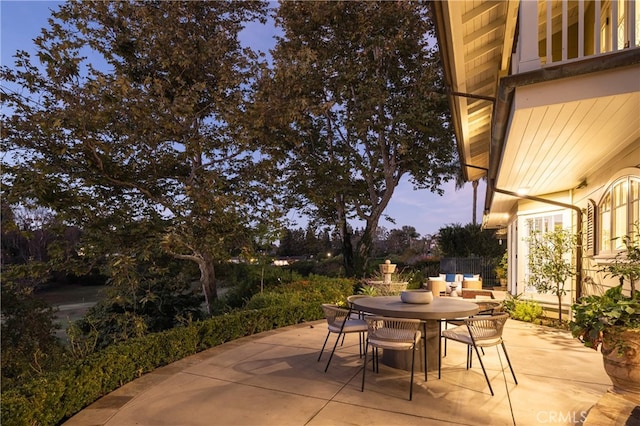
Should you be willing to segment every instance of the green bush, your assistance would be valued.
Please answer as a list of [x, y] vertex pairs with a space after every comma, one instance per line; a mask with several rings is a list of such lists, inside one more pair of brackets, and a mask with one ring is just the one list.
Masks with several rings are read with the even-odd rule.
[[293, 282], [302, 278], [296, 271], [272, 265], [257, 265], [235, 264], [230, 268], [227, 266], [226, 278], [224, 278], [225, 287], [229, 289], [224, 297], [224, 303], [230, 307], [235, 308], [243, 307], [251, 297], [261, 291], [270, 290], [281, 285]]
[[344, 277], [345, 273], [344, 264], [344, 259], [342, 255], [338, 255], [315, 263], [315, 265], [312, 271], [313, 274], [321, 275], [334, 278]]
[[242, 337], [302, 322], [323, 319], [323, 313], [320, 304], [344, 299], [353, 292], [353, 282], [345, 279], [332, 279], [311, 276], [308, 280], [283, 285], [256, 297], [255, 306], [261, 305], [260, 309], [242, 309], [201, 321], [194, 321], [182, 326], [109, 346], [57, 371], [45, 374], [12, 389], [2, 391], [0, 402], [2, 425], [55, 425], [70, 417], [97, 399], [136, 378], [155, 369], [214, 346]]
[[511, 296], [503, 302], [503, 307], [505, 311], [507, 311], [512, 319], [528, 322], [534, 322], [543, 315], [543, 309], [536, 301], [530, 300], [524, 300], [520, 299], [520, 295], [515, 296]]
[[300, 261], [296, 261], [291, 263], [291, 264], [285, 268], [298, 274], [303, 277], [308, 277], [315, 269], [318, 262], [314, 260], [302, 260]]
[[92, 348], [101, 349], [118, 342], [169, 329], [179, 325], [183, 318], [204, 319], [201, 308], [202, 296], [190, 289], [190, 281], [186, 276], [154, 274], [147, 273], [139, 278], [138, 285], [128, 294], [123, 295], [121, 291], [122, 285], [118, 288], [110, 288], [105, 298], [89, 309], [85, 316], [71, 325], [68, 331], [72, 346], [81, 346], [90, 352]]
[[58, 369], [68, 361], [63, 345], [59, 342], [54, 333], [58, 327], [54, 322], [55, 311], [42, 300], [34, 295], [30, 288], [25, 288], [9, 280], [4, 275], [1, 288], [2, 312], [2, 322], [0, 327], [1, 345], [0, 357], [3, 390], [25, 381], [31, 380], [45, 371]]

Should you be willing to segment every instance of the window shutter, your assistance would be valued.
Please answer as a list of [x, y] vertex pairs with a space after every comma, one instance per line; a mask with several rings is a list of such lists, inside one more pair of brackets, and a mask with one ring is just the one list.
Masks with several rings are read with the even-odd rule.
[[596, 253], [596, 223], [597, 219], [596, 212], [596, 204], [594, 200], [589, 199], [587, 203], [586, 213], [587, 219], [586, 223], [585, 232], [585, 256], [594, 256]]

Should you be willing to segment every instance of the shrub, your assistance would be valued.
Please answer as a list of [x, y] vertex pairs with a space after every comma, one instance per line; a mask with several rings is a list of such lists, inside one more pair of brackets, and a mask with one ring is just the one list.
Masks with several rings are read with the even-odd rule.
[[271, 265], [263, 267], [259, 265], [234, 264], [232, 267], [226, 266], [227, 274], [224, 279], [224, 286], [229, 289], [224, 296], [224, 303], [230, 307], [235, 308], [239, 308], [245, 305], [250, 298], [262, 290], [269, 290], [284, 284], [290, 283], [301, 279], [301, 276], [293, 270]]
[[503, 303], [504, 310], [507, 311], [512, 319], [528, 322], [534, 322], [543, 315], [543, 309], [538, 303], [532, 300], [524, 300], [520, 299], [521, 295], [513, 296], [510, 295]]
[[0, 400], [2, 425], [54, 425], [60, 423], [97, 399], [130, 381], [150, 371], [206, 349], [241, 337], [307, 321], [312, 321], [324, 318], [320, 303], [332, 303], [353, 293], [353, 282], [345, 279], [332, 280], [324, 277], [312, 277], [308, 280], [282, 285], [256, 297], [255, 305], [261, 305], [261, 309], [247, 309], [234, 311], [202, 321], [191, 321], [182, 326], [112, 345], [105, 348], [54, 372], [47, 373], [12, 389], [3, 390]]
[[42, 300], [34, 296], [30, 288], [24, 288], [8, 280], [4, 277], [1, 288], [2, 311], [2, 323], [0, 328], [1, 344], [1, 356], [2, 387], [5, 389], [27, 380], [36, 377], [44, 371], [57, 369], [67, 361], [64, 348], [54, 334], [58, 327], [54, 321], [55, 311]]
[[200, 319], [204, 317], [201, 308], [201, 296], [190, 290], [190, 281], [185, 276], [165, 276], [148, 274], [139, 278], [138, 285], [133, 288], [129, 294], [122, 295], [117, 288], [110, 289], [106, 298], [100, 301], [88, 311], [85, 317], [71, 325], [68, 332], [73, 344], [82, 346], [86, 350], [90, 350], [92, 345], [98, 350], [118, 342], [178, 326], [183, 318]]
[[318, 262], [313, 260], [303, 260], [301, 261], [296, 261], [291, 263], [287, 268], [287, 269], [296, 273], [303, 277], [308, 277], [315, 269]]

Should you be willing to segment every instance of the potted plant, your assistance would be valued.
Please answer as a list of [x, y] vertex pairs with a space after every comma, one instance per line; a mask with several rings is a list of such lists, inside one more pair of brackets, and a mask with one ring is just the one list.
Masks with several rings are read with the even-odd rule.
[[498, 259], [497, 264], [495, 268], [496, 277], [498, 278], [499, 282], [501, 288], [506, 288], [507, 284], [508, 257], [507, 251]]
[[[609, 289], [602, 295], [590, 295], [582, 297], [573, 307], [574, 318], [570, 325], [572, 335], [580, 339], [586, 347], [602, 351], [605, 370], [612, 380], [616, 393], [633, 394], [635, 398], [640, 398], [640, 294], [636, 289], [636, 283], [640, 277], [640, 244], [637, 232], [634, 237], [624, 237], [625, 249], [616, 256], [611, 263], [600, 269], [609, 277], [617, 278], [621, 281], [617, 286]], [[629, 281], [630, 287], [629, 296], [624, 293], [623, 288], [625, 279]]]

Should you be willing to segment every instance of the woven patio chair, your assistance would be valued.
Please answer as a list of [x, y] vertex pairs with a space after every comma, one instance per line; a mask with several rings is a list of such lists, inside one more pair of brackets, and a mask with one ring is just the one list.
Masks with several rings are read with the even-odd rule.
[[495, 347], [499, 354], [498, 345], [502, 346], [507, 362], [512, 374], [515, 384], [518, 383], [507, 352], [502, 336], [505, 323], [509, 317], [509, 313], [499, 313], [494, 315], [484, 315], [467, 318], [463, 320], [465, 324], [453, 328], [442, 331], [442, 337], [463, 343], [467, 345], [467, 369], [471, 368], [472, 364], [472, 354], [474, 349], [483, 371], [487, 383], [492, 396], [494, 395], [492, 387], [478, 348]]
[[[344, 309], [335, 305], [327, 304], [321, 304], [326, 318], [328, 328], [328, 332], [317, 361], [319, 362], [321, 358], [330, 335], [332, 333], [338, 334], [330, 356], [324, 371], [327, 371], [341, 336], [350, 333], [359, 333], [360, 337], [360, 342], [364, 342], [364, 334], [367, 330], [367, 323], [362, 319], [354, 318], [350, 317], [352, 313], [351, 309]], [[359, 347], [360, 356], [362, 356], [362, 344], [360, 343]]]
[[367, 298], [371, 297], [372, 296], [361, 294], [357, 294], [359, 295], [351, 295], [347, 297], [347, 301], [348, 305], [352, 312], [352, 317], [357, 317], [355, 318], [363, 319], [368, 313], [358, 310], [354, 307], [354, 301], [358, 299]]
[[[421, 321], [416, 319], [395, 318], [379, 316], [368, 316], [366, 319], [368, 325], [368, 329], [365, 348], [365, 358], [363, 370], [361, 391], [364, 391], [368, 347], [371, 346], [373, 355], [373, 371], [379, 372], [378, 348], [398, 351], [403, 350], [412, 350], [412, 355], [409, 400], [412, 400], [413, 379], [414, 375], [415, 353], [421, 338]], [[425, 367], [426, 365], [426, 351], [425, 353]]]

